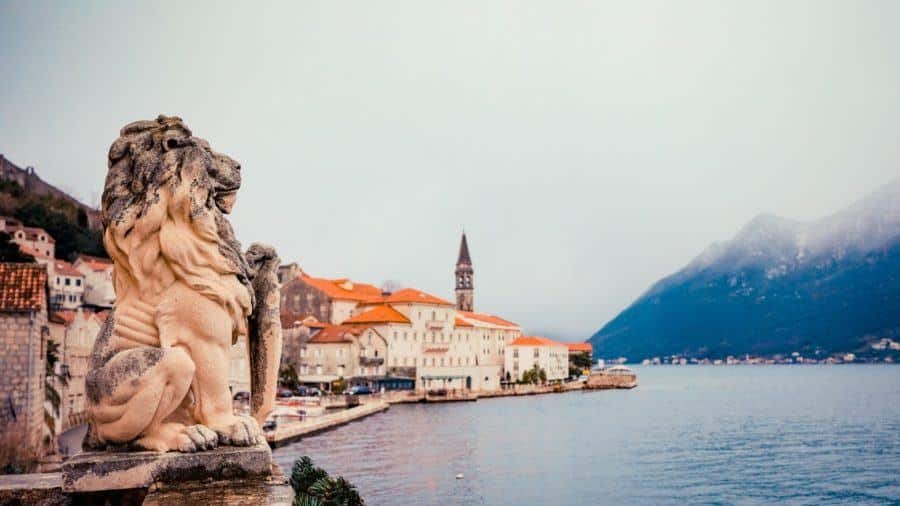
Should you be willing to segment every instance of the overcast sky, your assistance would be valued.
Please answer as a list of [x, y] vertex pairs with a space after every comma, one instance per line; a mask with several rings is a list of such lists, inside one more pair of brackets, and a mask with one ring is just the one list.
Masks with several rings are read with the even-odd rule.
[[400, 1], [244, 3], [206, 2], [0, 2], [0, 153], [87, 201], [98, 204], [106, 169], [106, 152], [123, 124], [163, 113], [182, 116], [196, 134], [243, 163], [244, 182], [232, 220], [241, 242], [264, 241], [276, 246], [284, 261], [296, 261], [311, 275], [352, 278], [377, 284], [389, 278], [452, 299], [453, 273], [461, 230], [467, 231], [476, 274], [476, 309], [499, 314], [524, 325], [526, 330], [568, 340], [585, 339], [661, 277], [680, 268], [713, 241], [727, 239], [756, 214], [770, 212], [794, 219], [812, 219], [835, 211], [900, 175], [900, 2], [723, 2], [530, 2]]

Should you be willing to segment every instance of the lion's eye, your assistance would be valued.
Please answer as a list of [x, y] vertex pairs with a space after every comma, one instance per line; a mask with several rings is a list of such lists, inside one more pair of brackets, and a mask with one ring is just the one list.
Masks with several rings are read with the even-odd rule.
[[166, 145], [168, 149], [173, 149], [177, 147], [179, 142], [175, 139], [170, 138], [166, 141]]

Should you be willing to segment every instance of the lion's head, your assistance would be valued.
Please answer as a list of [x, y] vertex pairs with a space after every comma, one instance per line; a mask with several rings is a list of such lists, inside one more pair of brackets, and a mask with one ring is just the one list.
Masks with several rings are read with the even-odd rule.
[[[226, 155], [213, 151], [205, 140], [195, 137], [179, 117], [159, 116], [156, 120], [132, 122], [121, 129], [120, 136], [110, 147], [108, 160], [109, 170], [102, 198], [102, 218], [105, 229], [104, 243], [115, 264], [117, 298], [133, 295], [151, 299], [176, 280], [181, 280], [208, 297], [229, 306], [235, 317], [245, 319], [252, 302], [247, 279], [249, 269], [231, 228], [224, 216], [232, 210], [241, 181], [241, 165]], [[241, 290], [234, 290], [234, 278], [240, 282]]]

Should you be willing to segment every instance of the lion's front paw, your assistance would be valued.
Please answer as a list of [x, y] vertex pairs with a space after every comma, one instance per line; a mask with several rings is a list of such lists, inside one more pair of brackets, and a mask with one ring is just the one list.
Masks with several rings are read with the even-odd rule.
[[238, 446], [249, 446], [254, 445], [261, 441], [263, 437], [260, 429], [255, 419], [247, 416], [239, 416], [235, 418], [234, 422], [222, 429], [217, 429], [220, 444]]
[[178, 437], [177, 447], [178, 451], [190, 453], [217, 448], [219, 437], [214, 431], [203, 425], [198, 424], [185, 427]]

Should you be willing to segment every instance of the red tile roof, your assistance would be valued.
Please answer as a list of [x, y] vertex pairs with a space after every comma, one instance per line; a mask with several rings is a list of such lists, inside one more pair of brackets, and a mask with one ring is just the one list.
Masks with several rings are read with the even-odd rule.
[[81, 262], [85, 264], [92, 270], [96, 272], [101, 272], [105, 271], [113, 266], [112, 262], [111, 260], [87, 255], [78, 255], [80, 256], [76, 259], [76, 263]]
[[547, 338], [538, 336], [523, 336], [514, 340], [509, 346], [566, 346], [565, 344], [556, 342]]
[[311, 337], [308, 343], [323, 344], [345, 343], [352, 342], [351, 336], [357, 336], [363, 331], [359, 326], [328, 325]]
[[345, 321], [344, 324], [366, 324], [393, 323], [410, 324], [410, 320], [397, 310], [387, 305], [380, 305], [363, 313], [357, 315]]
[[583, 352], [592, 353], [592, 345], [589, 343], [566, 343], [570, 352], [578, 353]]
[[71, 263], [61, 260], [55, 260], [53, 266], [53, 271], [55, 275], [60, 275], [72, 277], [84, 277], [84, 274], [77, 270]]
[[455, 327], [473, 327], [475, 326], [459, 317], [455, 317]]
[[380, 302], [382, 298], [381, 294], [381, 290], [373, 285], [354, 282], [348, 279], [336, 279], [314, 278], [304, 273], [300, 275], [299, 279], [323, 292], [331, 299], [355, 301], [360, 302]]
[[519, 328], [518, 324], [508, 321], [497, 316], [486, 314], [462, 311], [458, 311], [459, 315], [465, 318], [471, 319], [500, 326]]
[[424, 304], [446, 306], [453, 306], [454, 304], [445, 300], [413, 288], [406, 288], [397, 291], [384, 298], [385, 302], [397, 304], [402, 303], [407, 303]]
[[41, 309], [46, 299], [47, 274], [45, 266], [29, 263], [0, 263], [0, 311], [12, 312], [27, 311], [36, 311]]
[[73, 323], [76, 316], [76, 312], [72, 310], [65, 310], [61, 311], [56, 311], [51, 315], [51, 319], [56, 320], [67, 325]]

